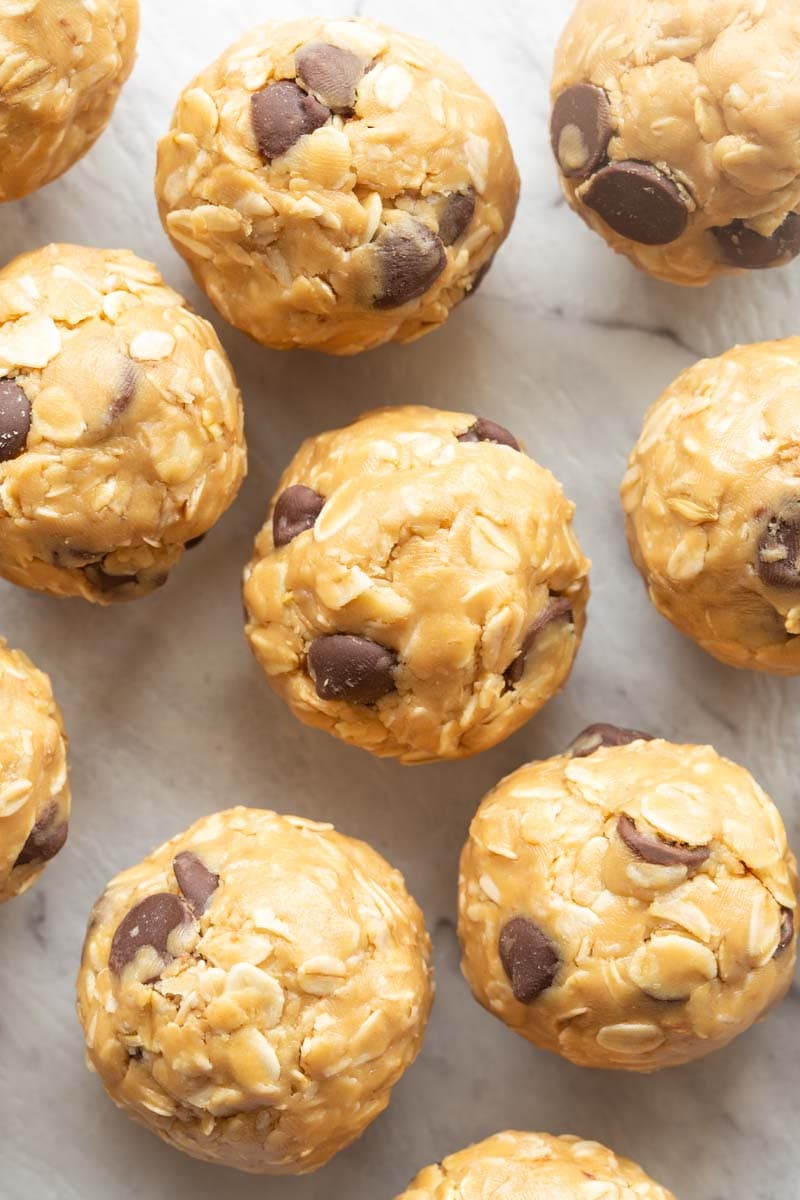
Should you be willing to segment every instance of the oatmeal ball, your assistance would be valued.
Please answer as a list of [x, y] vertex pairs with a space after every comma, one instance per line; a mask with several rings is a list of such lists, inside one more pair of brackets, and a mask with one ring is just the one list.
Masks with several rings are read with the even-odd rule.
[[618, 1157], [600, 1144], [571, 1137], [508, 1131], [467, 1148], [422, 1171], [398, 1200], [485, 1200], [505, 1198], [520, 1200], [674, 1200], [671, 1194], [654, 1182], [634, 1163]]
[[655, 6], [650, 0], [579, 0], [557, 51], [552, 90], [551, 138], [566, 197], [576, 212], [614, 248], [651, 275], [681, 285], [704, 285], [722, 274], [784, 265], [800, 254], [800, 142], [795, 134], [800, 118], [800, 25], [796, 0], [665, 0]]
[[238, 808], [205, 818], [112, 881], [91, 915], [78, 982], [78, 1010], [86, 1036], [89, 1060], [113, 1100], [167, 1142], [195, 1157], [260, 1174], [298, 1174], [315, 1170], [359, 1136], [387, 1106], [392, 1088], [419, 1052], [432, 1001], [428, 937], [420, 911], [407, 892], [401, 875], [366, 844], [335, 833], [331, 826], [253, 809]]
[[0, 42], [4, 56], [0, 78], [0, 202], [20, 198], [59, 177], [90, 149], [110, 120], [121, 89], [133, 68], [139, 24], [139, 0], [94, 0], [77, 4], [74, 0], [15, 0], [0, 5]]
[[66, 741], [60, 712], [53, 697], [50, 681], [23, 653], [9, 649], [5, 641], [0, 638], [0, 903], [19, 895], [35, 882], [47, 864], [62, 848], [67, 838], [70, 796], [67, 778]]
[[381, 756], [395, 756], [408, 763], [464, 757], [493, 746], [523, 725], [566, 682], [585, 624], [589, 566], [572, 531], [573, 508], [552, 475], [525, 455], [511, 432], [484, 418], [416, 406], [375, 411], [348, 427], [306, 441], [284, 475], [246, 572], [244, 592], [250, 645], [272, 684], [300, 719]]
[[0, 575], [17, 584], [61, 596], [80, 596], [103, 605], [144, 595], [163, 584], [187, 545], [204, 535], [231, 504], [243, 478], [246, 462], [240, 397], [230, 365], [211, 325], [192, 312], [181, 297], [165, 285], [154, 267], [126, 252], [58, 245], [20, 256], [0, 272]]
[[444, 323], [453, 307], [477, 287], [510, 229], [518, 200], [519, 178], [503, 122], [493, 104], [457, 63], [426, 43], [369, 20], [300, 19], [286, 24], [273, 22], [252, 31], [191, 83], [179, 100], [171, 130], [160, 143], [156, 186], [164, 228], [223, 317], [263, 344], [280, 349], [307, 347], [335, 354], [354, 354], [389, 341], [410, 342]]
[[484, 800], [473, 823], [461, 860], [459, 929], [464, 974], [480, 1004], [525, 1038], [582, 1066], [647, 1072], [691, 1061], [727, 1044], [768, 1012], [788, 991], [795, 966], [796, 869], [778, 811], [749, 773], [706, 746], [675, 745], [640, 732], [599, 725], [586, 730], [566, 754], [526, 766], [507, 778]]
[[789, 675], [800, 674], [800, 416], [797, 401], [800, 385], [800, 337], [783, 341], [738, 347], [719, 358], [701, 362], [682, 374], [648, 413], [621, 488], [630, 548], [655, 607], [683, 633], [728, 665]]

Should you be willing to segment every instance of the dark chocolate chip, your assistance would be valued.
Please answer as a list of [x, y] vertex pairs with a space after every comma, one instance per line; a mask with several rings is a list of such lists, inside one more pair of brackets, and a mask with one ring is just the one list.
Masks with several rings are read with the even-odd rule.
[[394, 691], [396, 686], [394, 674], [398, 659], [393, 651], [369, 639], [351, 635], [337, 634], [318, 638], [310, 644], [308, 655], [308, 667], [318, 695], [325, 700], [342, 700], [357, 704], [372, 704]]
[[559, 95], [553, 107], [550, 130], [552, 149], [563, 174], [568, 177], [585, 179], [605, 161], [612, 134], [612, 124], [610, 103], [604, 90], [586, 83], [570, 87]]
[[489, 442], [509, 447], [520, 452], [520, 446], [516, 438], [504, 427], [488, 419], [480, 417], [474, 423], [465, 433], [458, 435], [457, 440], [463, 443]]
[[292, 81], [285, 80], [271, 84], [251, 97], [252, 124], [261, 156], [267, 162], [286, 153], [302, 136], [313, 132], [327, 122], [331, 115], [330, 110], [300, 88]]
[[447, 261], [446, 250], [439, 236], [422, 222], [409, 218], [404, 221], [384, 227], [374, 245], [377, 262], [377, 293], [373, 301], [375, 308], [383, 310], [397, 308], [425, 294], [444, 271]]
[[800, 254], [800, 214], [793, 212], [787, 216], [782, 224], [769, 236], [762, 235], [741, 220], [735, 220], [725, 227], [716, 227], [712, 231], [721, 249], [724, 258], [730, 265], [749, 270], [758, 270], [788, 263]]
[[779, 943], [775, 953], [776, 958], [785, 952], [791, 944], [794, 938], [794, 916], [792, 910], [782, 906], [781, 914], [780, 937]]
[[0, 463], [14, 459], [24, 451], [31, 424], [31, 403], [23, 390], [14, 380], [4, 379], [0, 381]]
[[520, 682], [524, 675], [528, 656], [542, 630], [554, 621], [565, 616], [572, 618], [572, 603], [567, 597], [551, 596], [542, 612], [528, 632], [524, 640], [519, 654], [507, 669], [504, 675], [507, 688], [511, 688]]
[[650, 164], [633, 161], [611, 162], [596, 173], [580, 194], [584, 204], [595, 212], [618, 234], [635, 242], [646, 245], [664, 245], [676, 241], [686, 230], [689, 215], [686, 200], [678, 187], [671, 178]]
[[582, 731], [568, 748], [567, 753], [571, 757], [587, 757], [602, 747], [617, 747], [627, 745], [640, 740], [649, 741], [654, 739], [652, 735], [640, 731], [603, 723], [597, 723], [589, 726]]
[[208, 534], [204, 533], [188, 540], [185, 544], [185, 550], [192, 550], [200, 545], [206, 538]]
[[476, 206], [476, 196], [474, 190], [470, 188], [466, 191], [453, 193], [448, 197], [439, 221], [439, 237], [445, 246], [452, 246], [464, 236], [474, 217]]
[[645, 834], [638, 830], [632, 819], [626, 814], [622, 814], [617, 821], [617, 831], [621, 839], [633, 854], [644, 861], [654, 865], [669, 866], [681, 865], [693, 870], [699, 869], [706, 861], [710, 854], [710, 849], [706, 846], [697, 847], [669, 842], [656, 835]]
[[125, 369], [118, 390], [109, 407], [107, 420], [108, 424], [112, 424], [122, 416], [129, 407], [134, 397], [138, 379], [138, 372], [134, 363], [130, 360]]
[[304, 485], [295, 485], [286, 489], [278, 498], [273, 513], [273, 538], [276, 549], [285, 546], [306, 530], [313, 528], [325, 504], [325, 499], [314, 490]]
[[15, 862], [15, 866], [46, 862], [55, 857], [65, 844], [68, 834], [68, 822], [60, 819], [60, 811], [58, 805], [52, 801], [47, 807], [36, 822]]
[[183, 895], [189, 902], [197, 916], [202, 915], [219, 884], [219, 876], [211, 872], [203, 863], [197, 855], [190, 851], [185, 851], [178, 854], [173, 862], [173, 870], [180, 889]]
[[366, 62], [350, 51], [327, 43], [318, 42], [308, 44], [298, 51], [295, 59], [298, 79], [318, 101], [334, 112], [344, 114], [351, 113], [356, 103], [358, 86], [366, 70]]
[[761, 581], [769, 587], [792, 589], [800, 588], [800, 501], [791, 501], [781, 511], [770, 518], [758, 542], [756, 568]]
[[560, 959], [553, 944], [536, 924], [524, 917], [516, 917], [507, 922], [501, 932], [499, 942], [499, 953], [502, 965], [510, 981], [514, 996], [520, 1003], [530, 1004], [552, 985], [559, 970]]
[[115, 931], [112, 941], [109, 958], [109, 966], [116, 973], [121, 973], [124, 967], [135, 959], [137, 953], [142, 947], [150, 946], [163, 958], [169, 958], [168, 939], [173, 930], [193, 921], [193, 915], [187, 904], [177, 895], [170, 893], [159, 893], [147, 897], [130, 910]]

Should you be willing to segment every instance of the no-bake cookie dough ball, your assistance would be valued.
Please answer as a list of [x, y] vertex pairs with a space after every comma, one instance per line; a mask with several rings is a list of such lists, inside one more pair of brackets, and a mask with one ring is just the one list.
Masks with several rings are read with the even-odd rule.
[[22, 893], [37, 879], [47, 864], [62, 848], [67, 838], [70, 796], [67, 778], [66, 743], [60, 712], [54, 700], [49, 679], [21, 652], [11, 650], [0, 638], [0, 904]]
[[512, 225], [520, 183], [504, 124], [495, 107], [459, 65], [428, 44], [369, 20], [303, 19], [286, 24], [272, 22], [251, 32], [192, 82], [179, 101], [171, 129], [159, 147], [157, 192], [165, 229], [222, 316], [255, 339], [274, 348], [308, 347], [336, 354], [353, 354], [392, 340], [406, 343], [443, 324], [454, 306], [477, 286]]
[[205, 818], [112, 881], [91, 915], [78, 983], [78, 1006], [90, 1058], [112, 1100], [170, 1144], [200, 1159], [265, 1174], [305, 1173], [317, 1168], [358, 1137], [387, 1106], [392, 1088], [419, 1052], [432, 1001], [428, 938], [421, 913], [405, 889], [402, 877], [366, 844], [335, 833], [331, 826], [253, 809], [239, 808]]
[[800, 674], [800, 408], [800, 337], [788, 340], [736, 348], [718, 359], [703, 361], [682, 374], [648, 413], [621, 488], [629, 545], [655, 607], [680, 630], [721, 661], [733, 666], [786, 674]]
[[730, 1042], [781, 1000], [791, 983], [795, 962], [796, 871], [779, 813], [749, 773], [706, 746], [676, 745], [633, 731], [598, 725], [584, 732], [567, 754], [524, 767], [507, 778], [484, 800], [473, 823], [461, 861], [459, 930], [466, 978], [480, 1003], [525, 1038], [582, 1066], [650, 1071], [694, 1060]]
[[181, 297], [165, 285], [154, 267], [129, 253], [59, 245], [18, 257], [0, 273], [0, 575], [17, 584], [63, 596], [78, 595], [102, 605], [147, 594], [162, 584], [188, 544], [205, 534], [234, 500], [246, 468], [241, 402], [231, 368], [211, 325], [190, 311]]
[[579, 0], [557, 51], [552, 93], [551, 139], [569, 204], [615, 249], [653, 276], [678, 284], [702, 286], [721, 274], [784, 265], [800, 253], [800, 144], [795, 133], [800, 122], [800, 28], [796, 0], [668, 0], [655, 6], [650, 0]]
[[572, 531], [573, 508], [552, 475], [525, 455], [510, 432], [487, 419], [419, 407], [400, 407], [371, 413], [350, 426], [306, 441], [283, 477], [244, 580], [249, 643], [272, 684], [300, 719], [382, 756], [395, 756], [407, 762], [464, 757], [492, 746], [515, 731], [563, 685], [570, 671], [585, 623], [589, 568]]
[[674, 1200], [671, 1194], [654, 1182], [634, 1163], [618, 1157], [600, 1144], [571, 1137], [508, 1131], [497, 1135], [448, 1157], [444, 1161], [423, 1170], [398, 1200], [475, 1200], [494, 1197], [514, 1197], [520, 1200], [633, 1200]]
[[133, 68], [139, 24], [139, 0], [92, 0], [92, 4], [65, 0], [18, 0], [0, 5], [0, 39], [4, 63], [0, 76], [0, 201], [18, 199], [55, 179], [87, 152], [108, 124], [121, 89]]

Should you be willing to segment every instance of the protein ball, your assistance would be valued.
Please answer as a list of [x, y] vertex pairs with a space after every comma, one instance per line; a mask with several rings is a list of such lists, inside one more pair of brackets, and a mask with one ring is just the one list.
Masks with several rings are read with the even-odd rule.
[[133, 67], [139, 26], [139, 0], [100, 0], [79, 4], [71, 0], [27, 0], [23, 3], [4, 4], [0, 12], [0, 39], [3, 49], [3, 74], [0, 83], [0, 202], [25, 196], [60, 176], [88, 151], [107, 126], [121, 90]]
[[9, 649], [5, 641], [0, 638], [0, 903], [19, 895], [35, 882], [47, 864], [62, 848], [67, 838], [70, 798], [67, 776], [66, 741], [60, 712], [54, 700], [49, 679], [22, 653]]
[[800, 145], [795, 135], [800, 94], [800, 29], [794, 4], [776, 0], [674, 0], [654, 20], [653, 5], [641, 0], [622, 5], [613, 0], [579, 0], [557, 50], [552, 87], [551, 141], [566, 197], [575, 211], [615, 249], [649, 274], [680, 285], [704, 285], [721, 275], [784, 265], [800, 254]]
[[245, 574], [244, 594], [249, 642], [270, 682], [300, 719], [381, 756], [395, 756], [408, 763], [465, 757], [495, 745], [525, 723], [566, 682], [584, 630], [589, 567], [572, 530], [573, 507], [552, 475], [523, 453], [511, 432], [484, 418], [421, 407], [397, 407], [368, 414], [353, 425], [306, 441], [285, 473]]
[[209, 530], [234, 500], [246, 469], [241, 400], [231, 367], [211, 325], [191, 312], [183, 298], [166, 286], [154, 267], [126, 252], [57, 245], [18, 257], [0, 273], [0, 575], [20, 585], [62, 596], [78, 595], [102, 605], [147, 594], [163, 584], [187, 545]]
[[478, 1002], [521, 1036], [582, 1066], [649, 1072], [691, 1061], [726, 1045], [767, 1013], [788, 991], [795, 967], [796, 869], [778, 810], [748, 772], [706, 746], [680, 745], [619, 729], [591, 752], [583, 735], [567, 754], [525, 766], [501, 782], [479, 807], [461, 858], [459, 921], [463, 972]]
[[443, 324], [452, 309], [475, 288], [511, 228], [520, 185], [505, 126], [493, 103], [458, 65], [434, 47], [371, 20], [303, 19], [284, 24], [272, 22], [250, 32], [190, 84], [179, 100], [171, 130], [160, 142], [156, 188], [164, 228], [223, 317], [265, 345], [280, 349], [308, 347], [334, 354], [354, 354], [390, 341], [409, 342]]
[[78, 1011], [86, 1036], [89, 1060], [114, 1102], [173, 1146], [203, 1160], [262, 1174], [298, 1174], [314, 1171], [358, 1137], [387, 1106], [392, 1088], [419, 1052], [433, 997], [429, 963], [430, 945], [421, 914], [397, 872], [366, 844], [335, 833], [331, 826], [254, 809], [238, 808], [204, 818], [111, 882], [91, 914], [78, 981]]
[[783, 341], [738, 347], [716, 359], [702, 361], [682, 374], [648, 413], [621, 488], [630, 548], [655, 607], [685, 634], [718, 659], [732, 666], [789, 675], [800, 672], [800, 480], [794, 466], [800, 447], [797, 395], [800, 388], [800, 337]]
[[423, 1170], [398, 1200], [475, 1200], [479, 1197], [518, 1197], [527, 1200], [602, 1200], [616, 1196], [640, 1200], [674, 1200], [673, 1196], [647, 1176], [636, 1164], [615, 1155], [600, 1144], [569, 1136], [555, 1137], [549, 1135], [508, 1131], [497, 1135], [450, 1156], [443, 1161]]

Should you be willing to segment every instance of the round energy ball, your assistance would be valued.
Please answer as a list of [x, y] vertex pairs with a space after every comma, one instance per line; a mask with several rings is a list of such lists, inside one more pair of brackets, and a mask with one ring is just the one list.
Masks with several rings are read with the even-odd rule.
[[672, 1195], [653, 1181], [634, 1163], [618, 1157], [600, 1144], [571, 1137], [508, 1131], [497, 1135], [448, 1157], [444, 1161], [423, 1170], [398, 1200], [475, 1200], [494, 1197], [512, 1197], [527, 1200], [609, 1200], [613, 1197], [641, 1200], [675, 1200]]
[[255, 1173], [298, 1174], [315, 1170], [359, 1136], [388, 1105], [391, 1089], [419, 1052], [432, 1001], [428, 937], [420, 911], [407, 892], [401, 875], [366, 844], [335, 833], [331, 826], [253, 809], [238, 808], [205, 818], [112, 881], [91, 914], [78, 981], [78, 1011], [86, 1036], [89, 1060], [114, 1102], [173, 1146], [201, 1159]]
[[179, 295], [165, 285], [155, 268], [128, 252], [56, 245], [18, 257], [0, 273], [0, 574], [16, 584], [62, 596], [78, 595], [102, 605], [147, 594], [164, 583], [186, 546], [206, 533], [234, 500], [246, 468], [241, 400], [231, 368], [211, 325], [193, 313]]
[[0, 42], [3, 48], [3, 71], [0, 80], [0, 201], [17, 200], [57, 178], [86, 153], [107, 126], [122, 87], [134, 65], [139, 24], [139, 0], [93, 0], [92, 4], [63, 0], [23, 0], [0, 8]]
[[768, 1012], [788, 991], [795, 966], [796, 869], [778, 811], [749, 773], [706, 746], [677, 745], [634, 731], [594, 725], [564, 755], [526, 766], [502, 781], [480, 806], [461, 859], [459, 927], [464, 974], [479, 1002], [523, 1037], [582, 1066], [647, 1072], [691, 1061], [727, 1044]]
[[681, 285], [703, 285], [726, 273], [784, 265], [800, 253], [800, 143], [795, 135], [800, 117], [800, 31], [796, 4], [780, 0], [676, 0], [654, 7], [650, 0], [579, 0], [557, 50], [552, 89], [551, 139], [566, 196], [573, 209], [614, 248], [651, 275]]
[[494, 106], [461, 67], [432, 46], [370, 20], [303, 19], [284, 24], [273, 22], [252, 31], [193, 81], [180, 98], [170, 131], [160, 142], [156, 186], [164, 228], [224, 318], [263, 344], [279, 349], [306, 347], [338, 354], [353, 354], [390, 341], [409, 342], [443, 324], [453, 307], [476, 288], [513, 224], [520, 182], [503, 122]]
[[54, 700], [49, 679], [21, 652], [10, 650], [4, 640], [0, 638], [0, 904], [24, 892], [39, 877], [46, 865], [62, 848], [67, 838], [70, 796], [67, 778], [66, 741], [60, 712]]
[[369, 413], [351, 426], [307, 440], [284, 474], [244, 576], [248, 641], [271, 683], [300, 719], [381, 756], [395, 756], [408, 763], [465, 757], [491, 747], [521, 727], [566, 682], [585, 624], [589, 567], [572, 530], [573, 509], [553, 476], [523, 453], [510, 431], [484, 418], [420, 407], [398, 407]]
[[738, 347], [716, 359], [703, 361], [683, 373], [648, 412], [621, 488], [629, 545], [655, 607], [677, 627], [715, 657], [732, 666], [789, 675], [800, 673], [800, 482], [795, 465], [800, 449], [800, 413], [796, 402], [800, 384], [800, 339]]

